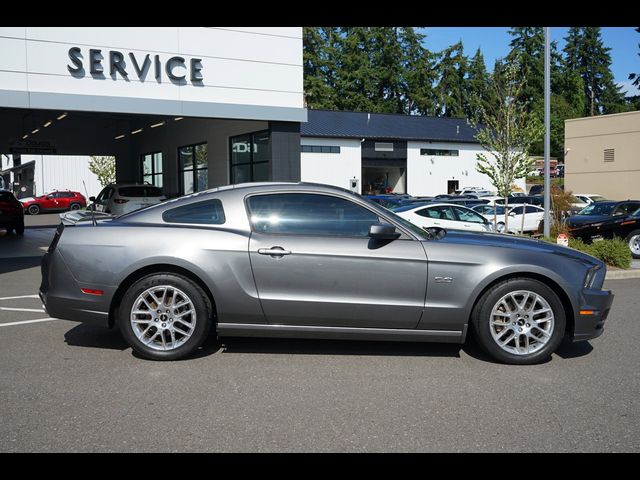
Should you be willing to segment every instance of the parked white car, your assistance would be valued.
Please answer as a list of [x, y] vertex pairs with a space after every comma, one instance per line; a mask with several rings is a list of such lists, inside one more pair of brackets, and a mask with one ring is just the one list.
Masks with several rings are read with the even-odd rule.
[[570, 214], [576, 214], [590, 204], [597, 201], [604, 201], [609, 200], [604, 197], [600, 195], [596, 194], [572, 194], [576, 201], [571, 203], [571, 207]]
[[394, 213], [422, 228], [437, 227], [448, 229], [477, 231], [484, 232], [489, 232], [493, 231], [493, 225], [484, 217], [478, 213], [468, 208], [458, 205], [443, 203], [435, 203], [427, 205], [407, 205], [393, 209]]
[[94, 203], [96, 207], [96, 211], [108, 213], [117, 216], [137, 210], [142, 208], [160, 203], [166, 199], [161, 189], [155, 186], [147, 184], [141, 184], [130, 183], [126, 184], [111, 184], [107, 186], [94, 198], [90, 198]]
[[[540, 223], [544, 216], [544, 209], [534, 205], [526, 204], [515, 204], [508, 207], [508, 231], [511, 233], [517, 233], [532, 232], [537, 230]], [[499, 205], [495, 207], [490, 205], [476, 205], [471, 209], [487, 218], [493, 225], [494, 219], [496, 223], [495, 230], [499, 232], [505, 232], [505, 207]], [[523, 223], [523, 207], [524, 209], [524, 228], [522, 231]]]

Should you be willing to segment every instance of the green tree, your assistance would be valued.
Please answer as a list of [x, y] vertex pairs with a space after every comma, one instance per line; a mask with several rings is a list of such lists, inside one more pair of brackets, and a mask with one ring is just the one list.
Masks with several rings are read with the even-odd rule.
[[309, 27], [303, 27], [303, 58], [304, 88], [307, 104], [311, 108], [333, 109], [336, 105], [336, 94], [335, 83], [337, 55], [336, 43], [338, 34], [335, 28]]
[[[477, 154], [476, 170], [480, 173], [487, 175], [500, 196], [507, 197], [512, 191], [515, 180], [526, 177], [533, 165], [533, 160], [530, 155], [531, 146], [543, 136], [543, 125], [529, 109], [529, 105], [522, 101], [522, 93], [526, 86], [526, 81], [522, 75], [517, 64], [511, 63], [499, 69], [499, 75], [493, 78], [490, 87], [497, 101], [486, 106], [481, 106], [478, 115], [470, 120], [471, 125], [478, 130], [475, 137], [486, 152]], [[505, 224], [508, 229], [508, 216], [505, 214]]]
[[[633, 85], [640, 89], [640, 74], [636, 73], [632, 73], [628, 76], [630, 80], [634, 80]], [[639, 28], [635, 28], [636, 32], [640, 33], [640, 27], [637, 27]], [[639, 49], [640, 48], [640, 44], [638, 44]], [[638, 56], [640, 56], [640, 53], [638, 53]]]
[[467, 60], [463, 53], [463, 46], [461, 41], [444, 50], [441, 54], [440, 61], [437, 66], [438, 76], [438, 82], [435, 88], [437, 100], [437, 111], [439, 115], [446, 117], [465, 117], [465, 81], [467, 65]]
[[435, 61], [435, 56], [421, 44], [426, 36], [418, 32], [412, 27], [405, 27], [400, 29], [399, 35], [402, 51], [403, 74], [402, 91], [404, 99], [404, 113], [411, 114], [435, 115], [436, 106], [433, 84], [436, 78]]
[[115, 157], [111, 156], [91, 156], [89, 163], [89, 170], [96, 175], [100, 184], [104, 187], [116, 181], [116, 164]]
[[484, 58], [479, 47], [469, 63], [468, 67], [465, 92], [465, 113], [468, 118], [472, 118], [478, 115], [479, 111], [480, 105], [486, 106], [491, 101], [489, 85], [490, 77], [486, 69]]

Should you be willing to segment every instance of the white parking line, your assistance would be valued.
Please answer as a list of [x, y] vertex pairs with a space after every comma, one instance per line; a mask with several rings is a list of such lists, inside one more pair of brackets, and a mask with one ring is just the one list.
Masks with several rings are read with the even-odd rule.
[[18, 308], [16, 307], [0, 307], [0, 310], [10, 311], [14, 311], [33, 312], [45, 312], [45, 310], [41, 309]]
[[34, 295], [13, 296], [9, 297], [1, 297], [0, 300], [10, 300], [14, 299], [33, 298], [38, 298], [40, 297], [36, 294], [32, 294]]
[[19, 325], [33, 323], [43, 322], [50, 321], [60, 320], [62, 319], [52, 318], [41, 318], [43, 319], [39, 319], [23, 321], [7, 323], [0, 323], [0, 327]]

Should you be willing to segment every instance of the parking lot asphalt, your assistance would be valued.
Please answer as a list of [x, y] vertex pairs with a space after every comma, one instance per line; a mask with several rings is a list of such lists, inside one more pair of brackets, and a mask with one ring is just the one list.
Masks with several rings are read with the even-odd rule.
[[39, 260], [54, 231], [49, 228], [28, 228], [23, 239], [0, 234], [0, 452], [109, 452], [113, 451], [220, 452], [310, 451], [315, 452], [447, 451], [482, 452], [612, 451], [631, 452], [640, 450], [640, 351], [636, 342], [640, 337], [640, 279], [607, 281], [605, 285], [617, 294], [603, 336], [590, 342], [563, 345], [547, 364], [521, 367], [496, 364], [471, 343], [465, 346], [409, 343], [261, 339], [210, 339], [193, 359], [176, 362], [152, 362], [135, 357], [116, 331], [64, 320], [48, 320], [36, 295], [40, 279]]

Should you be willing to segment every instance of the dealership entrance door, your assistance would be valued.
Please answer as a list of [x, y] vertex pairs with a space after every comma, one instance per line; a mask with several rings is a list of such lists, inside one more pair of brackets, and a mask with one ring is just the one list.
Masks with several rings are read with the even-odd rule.
[[395, 162], [387, 160], [362, 160], [362, 182], [363, 194], [376, 194], [391, 193], [402, 194], [406, 193], [406, 160], [400, 160]]
[[362, 193], [366, 195], [390, 193], [403, 194], [407, 193], [407, 146], [406, 141], [400, 141], [376, 139], [370, 139], [362, 141], [362, 156], [361, 160], [362, 172]]

